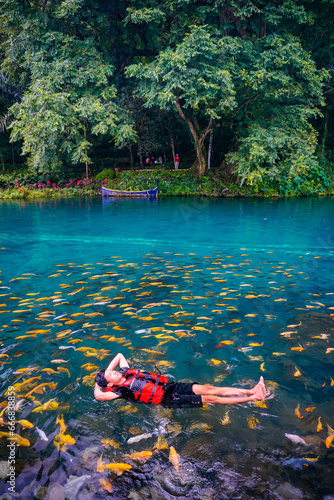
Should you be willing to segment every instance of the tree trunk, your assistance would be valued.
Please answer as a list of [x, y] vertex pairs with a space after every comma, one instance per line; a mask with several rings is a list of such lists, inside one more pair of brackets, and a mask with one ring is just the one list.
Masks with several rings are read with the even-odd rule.
[[213, 128], [210, 132], [210, 137], [208, 153], [208, 169], [212, 168], [211, 167], [211, 158], [212, 154], [213, 138]]
[[208, 125], [205, 129], [200, 130], [200, 128], [196, 116], [194, 117], [193, 121], [186, 116], [178, 100], [176, 100], [174, 104], [180, 115], [183, 120], [185, 120], [188, 125], [195, 144], [196, 154], [197, 158], [192, 167], [193, 171], [197, 177], [201, 177], [205, 174], [207, 166], [206, 158], [207, 158], [204, 142], [206, 135], [210, 132], [213, 127], [213, 122], [211, 116]]
[[207, 166], [206, 157], [206, 152], [204, 144], [204, 141], [200, 141], [196, 148], [197, 162], [198, 169], [197, 174], [198, 177], [202, 177], [205, 174]]
[[171, 144], [172, 154], [173, 164], [175, 168], [175, 151], [174, 140], [172, 136], [170, 136]]
[[133, 168], [134, 164], [134, 160], [133, 156], [132, 145], [130, 145], [129, 148], [130, 155], [131, 169]]
[[[89, 177], [89, 174], [88, 163], [86, 159], [85, 163], [86, 167], [86, 179], [90, 178]], [[85, 140], [87, 140], [86, 133], [86, 129], [84, 129], [84, 134]], [[87, 157], [87, 149], [85, 152], [85, 153]]]

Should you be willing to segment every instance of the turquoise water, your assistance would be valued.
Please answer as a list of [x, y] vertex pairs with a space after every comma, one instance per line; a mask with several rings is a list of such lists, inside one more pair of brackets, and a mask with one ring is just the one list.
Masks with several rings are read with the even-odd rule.
[[[31, 444], [16, 449], [16, 491], [24, 498], [47, 498], [53, 493], [68, 498], [132, 498], [136, 499], [215, 498], [320, 498], [333, 491], [332, 466], [333, 450], [328, 438], [334, 425], [333, 413], [334, 371], [333, 361], [334, 277], [333, 241], [334, 199], [269, 200], [237, 199], [210, 200], [164, 199], [156, 201], [128, 200], [75, 199], [39, 202], [1, 202], [0, 207], [0, 313], [0, 376], [3, 405], [8, 387], [39, 376], [18, 390], [16, 420], [28, 420], [35, 427], [22, 429], [19, 423], [15, 431]], [[262, 374], [274, 398], [260, 405], [248, 404], [171, 411], [161, 407], [95, 402], [92, 384], [95, 369], [106, 366], [118, 351], [122, 351], [132, 366], [161, 372], [177, 380], [250, 387]], [[178, 452], [180, 465], [177, 471], [169, 460], [169, 449], [156, 450], [144, 464], [125, 455], [153, 449], [160, 435]], [[103, 463], [127, 463], [133, 467], [119, 476], [110, 470], [96, 471], [101, 454]], [[72, 443], [58, 449], [59, 424], [56, 419], [62, 415]], [[0, 460], [8, 461], [7, 436], [0, 439]], [[126, 442], [137, 433], [152, 433], [151, 437], [130, 445]], [[300, 436], [306, 444], [295, 443], [284, 434]], [[112, 440], [120, 447], [103, 445], [100, 440]], [[45, 432], [47, 441], [42, 440], [36, 427]], [[9, 486], [1, 479], [4, 492]]]

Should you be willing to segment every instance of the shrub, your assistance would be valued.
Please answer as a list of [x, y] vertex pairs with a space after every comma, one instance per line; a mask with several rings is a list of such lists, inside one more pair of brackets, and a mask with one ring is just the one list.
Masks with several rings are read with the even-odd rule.
[[112, 169], [104, 169], [104, 170], [96, 175], [96, 180], [101, 181], [105, 180], [106, 179], [110, 180], [115, 178], [116, 176], [116, 174], [114, 170]]
[[18, 193], [23, 196], [26, 197], [28, 195], [28, 191], [25, 187], [21, 186], [18, 189]]

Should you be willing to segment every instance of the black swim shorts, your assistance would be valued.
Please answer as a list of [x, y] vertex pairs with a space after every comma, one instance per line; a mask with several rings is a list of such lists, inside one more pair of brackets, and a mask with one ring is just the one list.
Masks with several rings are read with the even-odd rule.
[[174, 408], [179, 408], [202, 407], [203, 405], [202, 400], [200, 395], [197, 395], [193, 392], [192, 387], [196, 382], [190, 383], [176, 383], [172, 382], [165, 385], [165, 393], [162, 400], [162, 405], [167, 407]]

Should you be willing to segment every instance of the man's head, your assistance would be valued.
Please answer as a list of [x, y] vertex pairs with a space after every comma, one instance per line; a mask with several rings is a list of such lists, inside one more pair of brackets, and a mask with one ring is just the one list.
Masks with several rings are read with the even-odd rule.
[[117, 385], [121, 382], [122, 378], [123, 378], [121, 373], [117, 371], [113, 370], [107, 370], [109, 369], [105, 370], [101, 370], [96, 376], [95, 379], [96, 384], [100, 386], [101, 387], [107, 387], [113, 385]]

